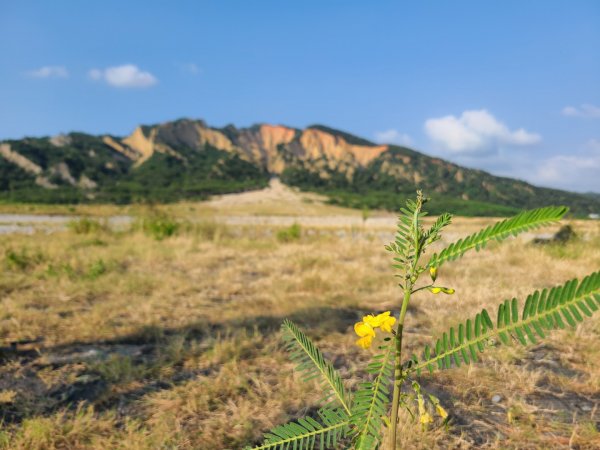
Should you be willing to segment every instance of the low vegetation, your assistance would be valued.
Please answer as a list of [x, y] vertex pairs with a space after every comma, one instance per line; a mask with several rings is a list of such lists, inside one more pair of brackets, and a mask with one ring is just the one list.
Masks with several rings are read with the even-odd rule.
[[[313, 227], [301, 224], [301, 238], [279, 241], [276, 228], [252, 225], [228, 226], [206, 214], [191, 222], [187, 205], [169, 210], [168, 220], [179, 224], [176, 232], [160, 239], [140, 228], [117, 231], [93, 228], [83, 234], [72, 228], [49, 235], [0, 235], [0, 449], [90, 449], [123, 448], [235, 449], [259, 444], [267, 430], [317, 411], [322, 397], [316, 380], [305, 383], [290, 375], [294, 368], [281, 341], [280, 323], [289, 317], [321, 350], [344, 379], [349, 393], [358, 389], [371, 353], [356, 346], [352, 326], [366, 314], [395, 309], [399, 293], [390, 279], [393, 270], [383, 244], [393, 238], [393, 229], [343, 226]], [[600, 393], [599, 315], [594, 316], [573, 331], [567, 330], [549, 334], [543, 342], [529, 347], [511, 346], [478, 355], [479, 363], [431, 374], [419, 382], [422, 390], [435, 396], [450, 416], [444, 421], [438, 415], [427, 433], [401, 408], [398, 419], [404, 432], [397, 437], [402, 448], [597, 448]], [[488, 246], [486, 252], [466, 254], [459, 265], [445, 265], [438, 276], [457, 293], [411, 304], [406, 311], [405, 355], [412, 355], [446, 330], [448, 323], [457, 323], [502, 298], [524, 298], [531, 292], [583, 277], [600, 266], [600, 231], [594, 222], [572, 220], [578, 239], [561, 244], [533, 245], [531, 235]], [[432, 247], [432, 252], [491, 223], [489, 219], [455, 219], [454, 228]]]
[[298, 240], [301, 236], [301, 227], [297, 222], [288, 227], [278, 230], [276, 235], [277, 239], [281, 242], [289, 242]]

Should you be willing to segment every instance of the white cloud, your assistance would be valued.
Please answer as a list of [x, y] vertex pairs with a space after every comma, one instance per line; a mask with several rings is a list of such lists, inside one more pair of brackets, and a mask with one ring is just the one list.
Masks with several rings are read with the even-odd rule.
[[472, 155], [491, 152], [501, 146], [526, 146], [535, 144], [541, 141], [541, 136], [535, 133], [531, 133], [522, 128], [512, 131], [485, 109], [464, 111], [460, 117], [450, 115], [439, 118], [428, 119], [425, 123], [424, 128], [429, 137], [450, 153]]
[[27, 72], [27, 75], [34, 78], [67, 78], [69, 75], [68, 70], [63, 66], [44, 66], [37, 69]]
[[109, 67], [105, 69], [93, 69], [88, 72], [89, 77], [93, 80], [98, 81], [103, 81], [112, 86], [122, 88], [145, 88], [155, 85], [158, 81], [155, 76], [148, 72], [140, 70], [136, 65], [129, 64], [119, 66]]
[[572, 117], [591, 118], [600, 118], [600, 107], [590, 104], [583, 104], [578, 107], [568, 106], [562, 109], [562, 114], [566, 116]]
[[600, 173], [600, 139], [590, 139], [580, 146], [574, 145], [579, 148], [573, 152], [546, 156], [540, 155], [536, 156], [529, 152], [514, 152], [497, 157], [495, 161], [485, 161], [491, 163], [490, 169], [494, 174], [524, 179], [536, 185], [581, 192], [595, 191], [600, 193], [600, 185], [598, 181], [598, 173]]
[[399, 131], [394, 129], [390, 129], [385, 131], [379, 131], [374, 133], [376, 142], [383, 144], [396, 144], [404, 146], [409, 146], [413, 144], [413, 140], [408, 134], [399, 132]]
[[540, 184], [569, 190], [586, 191], [595, 190], [596, 192], [600, 191], [598, 181], [598, 174], [600, 171], [600, 154], [581, 154], [577, 155], [559, 155], [553, 156], [542, 162], [536, 170], [533, 181]]

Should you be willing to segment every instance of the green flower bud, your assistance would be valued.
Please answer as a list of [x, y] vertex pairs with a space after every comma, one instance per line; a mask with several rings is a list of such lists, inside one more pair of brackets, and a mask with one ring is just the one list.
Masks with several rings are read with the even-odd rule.
[[449, 288], [443, 287], [434, 286], [428, 288], [431, 293], [436, 294], [442, 292], [448, 295], [451, 295], [455, 293], [455, 291], [453, 288]]

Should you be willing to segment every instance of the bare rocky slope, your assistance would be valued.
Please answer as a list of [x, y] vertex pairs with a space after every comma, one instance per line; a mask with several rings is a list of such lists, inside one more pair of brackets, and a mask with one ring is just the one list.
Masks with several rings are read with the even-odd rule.
[[28, 138], [0, 143], [0, 198], [7, 201], [66, 202], [100, 201], [125, 203], [135, 201], [172, 201], [184, 199], [203, 199], [212, 194], [250, 190], [266, 186], [270, 177], [279, 176], [284, 183], [327, 194], [332, 202], [357, 207], [395, 209], [404, 201], [404, 197], [419, 187], [429, 193], [440, 208], [453, 209], [468, 215], [493, 214], [509, 214], [520, 208], [560, 203], [569, 205], [574, 212], [583, 215], [600, 211], [600, 200], [596, 197], [537, 187], [521, 181], [493, 176], [483, 171], [470, 169], [399, 146], [376, 144], [341, 131], [317, 125], [299, 129], [278, 125], [259, 124], [245, 129], [228, 126], [214, 129], [201, 120], [183, 119], [150, 126], [139, 126], [128, 137], [94, 136], [80, 133], [40, 138]]

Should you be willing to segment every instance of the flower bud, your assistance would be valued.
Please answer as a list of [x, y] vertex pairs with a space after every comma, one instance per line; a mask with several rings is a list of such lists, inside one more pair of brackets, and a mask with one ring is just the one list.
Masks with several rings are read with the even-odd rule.
[[446, 294], [451, 295], [455, 293], [455, 289], [451, 288], [446, 288], [442, 287], [441, 290], [442, 292]]
[[439, 403], [435, 405], [436, 411], [438, 414], [442, 419], [446, 419], [448, 417], [448, 413]]
[[424, 412], [423, 414], [420, 414], [420, 423], [424, 426], [426, 426], [428, 424], [433, 422], [433, 418], [431, 416], [428, 412]]
[[437, 277], [437, 271], [438, 271], [437, 267], [433, 266], [432, 265], [429, 269], [429, 273], [432, 281], [435, 282], [435, 281]]

